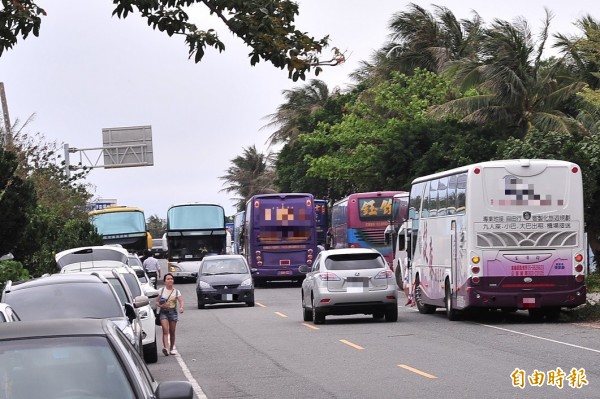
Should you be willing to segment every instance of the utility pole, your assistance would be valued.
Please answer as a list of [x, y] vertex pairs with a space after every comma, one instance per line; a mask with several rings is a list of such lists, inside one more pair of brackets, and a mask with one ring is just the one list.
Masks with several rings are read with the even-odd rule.
[[4, 137], [0, 137], [0, 146], [4, 147], [4, 148], [8, 147], [12, 147], [13, 142], [12, 137], [11, 126], [8, 108], [4, 87], [4, 83], [0, 81], [0, 99], [3, 111], [3, 116], [5, 128], [5, 132], [3, 136]]

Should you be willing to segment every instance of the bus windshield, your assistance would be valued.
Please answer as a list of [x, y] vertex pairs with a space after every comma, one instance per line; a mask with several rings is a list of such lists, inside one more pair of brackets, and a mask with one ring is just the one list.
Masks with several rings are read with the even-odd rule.
[[222, 207], [214, 205], [184, 205], [180, 206], [175, 206], [169, 209], [167, 218], [168, 222], [167, 230], [184, 230], [207, 229], [221, 229], [225, 228], [224, 223], [224, 211]]
[[108, 212], [104, 213], [100, 213], [92, 216], [91, 222], [97, 229], [99, 234], [103, 235], [110, 235], [146, 232], [146, 224], [143, 212], [137, 211], [122, 211]]

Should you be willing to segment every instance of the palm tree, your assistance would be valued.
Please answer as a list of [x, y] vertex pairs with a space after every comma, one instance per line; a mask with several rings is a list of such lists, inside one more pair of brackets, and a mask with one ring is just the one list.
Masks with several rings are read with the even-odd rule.
[[459, 21], [448, 8], [434, 5], [435, 13], [431, 13], [419, 5], [411, 3], [408, 11], [394, 14], [390, 22], [389, 27], [392, 32], [389, 36], [390, 40], [383, 48], [374, 53], [370, 63], [364, 63], [352, 76], [355, 80], [363, 81], [368, 77], [377, 81], [388, 78], [391, 71], [397, 71], [409, 75], [417, 68], [439, 73], [449, 61], [471, 57], [477, 52], [481, 36], [481, 30], [482, 20], [476, 12], [471, 20], [464, 19]]
[[586, 82], [591, 89], [600, 89], [600, 20], [595, 20], [590, 14], [579, 19], [576, 24], [582, 32], [584, 36], [576, 36], [570, 37], [560, 34], [553, 35], [557, 41], [552, 47], [558, 48], [564, 58], [562, 62], [567, 69], [570, 75], [575, 76], [580, 80]]
[[546, 8], [546, 18], [538, 41], [533, 40], [527, 21], [521, 18], [512, 23], [496, 19], [489, 29], [484, 30], [478, 56], [464, 58], [446, 63], [445, 72], [454, 78], [464, 92], [468, 90], [475, 90], [476, 94], [453, 100], [432, 109], [432, 115], [446, 117], [451, 115], [460, 117], [462, 121], [484, 124], [493, 122], [505, 128], [517, 137], [522, 137], [533, 127], [543, 131], [553, 130], [562, 133], [569, 133], [577, 130], [585, 134], [583, 126], [565, 112], [568, 102], [584, 87], [584, 83], [578, 81], [566, 82], [557, 79], [559, 64], [546, 62], [541, 59], [547, 37], [552, 14]]
[[270, 119], [270, 122], [262, 128], [277, 128], [268, 139], [269, 146], [279, 143], [293, 143], [299, 135], [310, 130], [311, 117], [317, 111], [322, 108], [333, 95], [337, 95], [338, 91], [336, 90], [332, 93], [325, 82], [317, 79], [312, 79], [308, 84], [289, 90], [284, 90], [282, 93], [286, 101], [278, 107], [276, 112], [265, 117]]
[[273, 155], [270, 153], [265, 154], [258, 152], [254, 145], [243, 149], [243, 155], [238, 156], [231, 161], [232, 165], [227, 170], [224, 176], [219, 177], [228, 186], [221, 190], [230, 193], [234, 193], [238, 196], [232, 199], [236, 202], [236, 206], [239, 211], [243, 210], [248, 199], [255, 194], [266, 193], [276, 193], [277, 190], [273, 183], [275, 176], [273, 165]]

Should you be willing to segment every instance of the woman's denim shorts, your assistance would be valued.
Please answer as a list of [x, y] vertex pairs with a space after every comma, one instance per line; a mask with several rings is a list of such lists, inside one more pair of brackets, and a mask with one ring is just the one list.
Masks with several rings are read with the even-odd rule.
[[161, 310], [160, 314], [160, 318], [161, 320], [166, 319], [170, 321], [178, 321], [178, 315], [177, 308], [171, 308], [173, 309]]

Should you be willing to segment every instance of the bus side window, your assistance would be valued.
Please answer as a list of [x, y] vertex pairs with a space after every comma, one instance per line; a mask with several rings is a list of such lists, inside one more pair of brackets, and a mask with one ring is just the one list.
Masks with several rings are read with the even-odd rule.
[[445, 216], [447, 213], [447, 208], [448, 186], [448, 177], [443, 177], [439, 179], [438, 186], [438, 216]]
[[457, 175], [453, 175], [449, 177], [448, 182], [447, 208], [447, 215], [454, 215], [456, 212], [456, 199], [457, 179]]
[[459, 174], [457, 181], [457, 198], [456, 213], [460, 215], [464, 215], [466, 207], [466, 194], [467, 174]]

